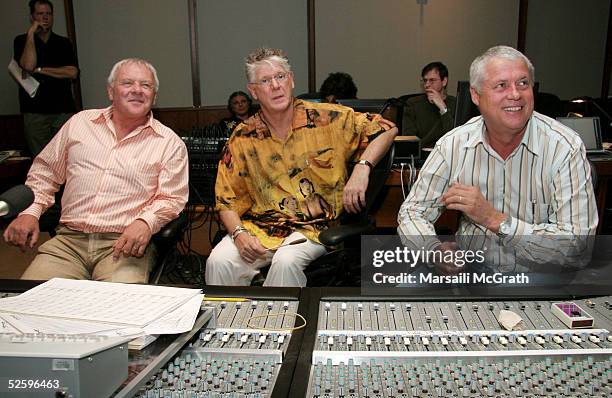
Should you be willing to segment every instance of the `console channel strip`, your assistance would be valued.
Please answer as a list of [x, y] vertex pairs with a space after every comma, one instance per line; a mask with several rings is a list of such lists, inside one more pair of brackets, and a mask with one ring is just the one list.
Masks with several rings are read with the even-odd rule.
[[294, 327], [302, 324], [301, 319], [295, 320], [299, 301], [291, 300], [249, 300], [247, 301], [204, 301], [203, 307], [213, 307], [215, 315], [209, 323], [195, 333], [194, 338], [152, 377], [136, 396], [143, 398], [161, 397], [252, 398], [270, 397], [279, 373]]
[[[321, 301], [307, 396], [312, 397], [495, 397], [612, 397], [612, 306], [611, 296], [573, 301], [594, 318], [594, 326], [587, 329], [569, 329], [551, 310], [552, 301], [485, 301], [481, 302], [333, 301]], [[510, 311], [522, 318], [519, 330], [505, 330], [498, 320], [501, 310]]]

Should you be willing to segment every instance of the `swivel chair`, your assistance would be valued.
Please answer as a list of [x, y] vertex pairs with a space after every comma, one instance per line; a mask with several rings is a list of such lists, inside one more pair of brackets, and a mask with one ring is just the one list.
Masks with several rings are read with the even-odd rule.
[[[158, 284], [167, 266], [178, 259], [179, 254], [177, 245], [181, 240], [189, 224], [188, 219], [185, 213], [181, 212], [178, 217], [167, 224], [158, 232], [151, 237], [151, 240], [155, 245], [157, 252], [155, 263], [149, 275], [149, 284]], [[52, 237], [56, 235], [55, 231], [59, 223], [61, 211], [57, 200], [56, 204], [50, 208], [40, 217], [39, 226], [41, 232], [46, 232]]]
[[406, 106], [406, 101], [410, 98], [418, 96], [423, 95], [423, 93], [414, 93], [410, 94], [406, 94], [398, 97], [397, 100], [398, 102], [396, 114], [396, 124], [398, 128], [399, 135], [404, 134], [403, 127], [404, 129], [403, 122], [403, 118]]
[[336, 248], [312, 262], [304, 271], [307, 277], [307, 286], [356, 286], [360, 285], [361, 268], [360, 251], [361, 235], [368, 234], [373, 234], [376, 230], [375, 220], [372, 214], [382, 203], [380, 192], [384, 189], [386, 181], [392, 167], [394, 155], [394, 145], [392, 145], [370, 174], [368, 187], [365, 194], [366, 204], [360, 213], [356, 214], [345, 213], [341, 220], [340, 225], [328, 228], [319, 235], [319, 239], [322, 244]]

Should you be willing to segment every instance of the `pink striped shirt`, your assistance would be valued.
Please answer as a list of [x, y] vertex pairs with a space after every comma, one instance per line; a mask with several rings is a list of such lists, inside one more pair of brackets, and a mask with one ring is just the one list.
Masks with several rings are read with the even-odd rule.
[[188, 197], [188, 158], [185, 144], [173, 131], [155, 119], [151, 114], [146, 124], [137, 128], [118, 143], [114, 126], [111, 120], [112, 106], [105, 109], [85, 110], [73, 116], [35, 159], [28, 175], [26, 183], [35, 193], [35, 202], [21, 214], [29, 214], [38, 217], [54, 203], [54, 194], [60, 185], [66, 183], [62, 199], [61, 223], [72, 229], [88, 233], [103, 232], [122, 232], [134, 220], [143, 219], [155, 234], [168, 222], [176, 217], [184, 207]]

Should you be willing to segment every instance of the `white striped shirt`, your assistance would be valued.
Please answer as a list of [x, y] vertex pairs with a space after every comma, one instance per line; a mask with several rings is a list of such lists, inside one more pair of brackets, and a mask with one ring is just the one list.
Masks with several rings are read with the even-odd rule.
[[454, 129], [441, 138], [423, 166], [416, 182], [400, 209], [398, 217], [398, 231], [405, 244], [432, 250], [438, 243], [433, 225], [443, 210], [440, 204], [440, 198], [453, 182], [478, 187], [485, 198], [497, 210], [510, 216], [510, 234], [501, 240], [495, 234], [462, 215], [457, 233], [457, 242], [462, 249], [499, 245], [496, 255], [490, 250], [488, 261], [510, 270], [521, 264], [526, 266], [540, 263], [551, 255], [551, 249], [561, 256], [577, 256], [575, 237], [594, 235], [598, 220], [597, 210], [585, 148], [579, 136], [569, 128], [550, 118], [534, 111], [521, 142], [505, 161], [490, 146], [485, 137], [486, 129], [482, 117], [473, 118], [464, 125]]
[[112, 107], [104, 109], [86, 110], [74, 115], [60, 130], [34, 161], [25, 183], [35, 192], [35, 202], [21, 214], [30, 214], [38, 218], [49, 207], [54, 203], [54, 194], [60, 185], [66, 183], [62, 199], [61, 223], [72, 229], [88, 233], [101, 232], [121, 232], [136, 219], [143, 219], [154, 234], [182, 211], [188, 198], [188, 158], [185, 144], [175, 133], [150, 115], [148, 121], [118, 142], [111, 118]]

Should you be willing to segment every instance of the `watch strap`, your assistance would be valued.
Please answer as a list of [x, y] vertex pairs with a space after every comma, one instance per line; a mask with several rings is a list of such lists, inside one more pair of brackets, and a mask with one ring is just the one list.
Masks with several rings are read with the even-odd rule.
[[362, 159], [358, 161], [357, 164], [365, 165], [368, 166], [371, 170], [375, 167], [372, 164], [372, 163], [365, 159]]

